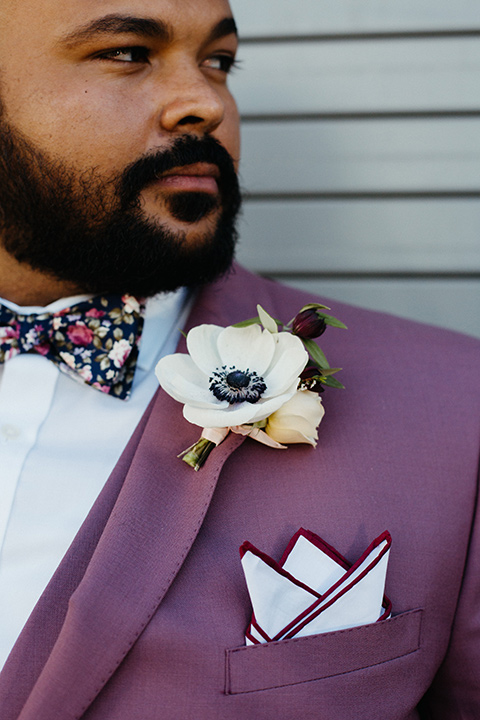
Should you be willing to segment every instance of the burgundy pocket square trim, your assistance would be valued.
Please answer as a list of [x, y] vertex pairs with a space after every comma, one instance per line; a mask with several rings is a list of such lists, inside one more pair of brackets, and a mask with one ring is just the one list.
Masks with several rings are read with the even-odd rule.
[[[391, 545], [391, 537], [388, 531], [384, 532], [372, 542], [355, 562], [351, 563], [334, 548], [313, 532], [301, 528], [291, 539], [279, 563], [247, 541], [239, 548], [243, 564], [246, 554], [251, 553], [250, 560], [255, 557], [266, 569], [270, 568], [286, 586], [299, 594], [298, 601], [304, 605], [302, 611], [297, 613], [284, 625], [274, 633], [265, 631], [265, 621], [255, 615], [255, 595], [256, 590], [244, 564], [244, 568], [254, 609], [250, 624], [245, 634], [248, 644], [255, 644], [293, 638], [299, 634], [310, 634], [303, 631], [323, 613], [338, 603], [346, 600], [345, 595], [351, 591], [360, 591], [360, 583], [376, 568], [384, 582], [384, 575]], [[320, 592], [302, 579], [285, 569], [285, 566], [294, 565], [290, 560], [306, 543], [319, 551], [334, 570], [335, 581], [330, 585], [322, 587]], [[377, 622], [388, 618], [391, 613], [391, 602], [383, 593], [382, 585], [381, 613], [376, 617], [367, 614], [367, 622]], [[351, 627], [356, 624], [348, 625], [348, 618], [340, 621], [340, 627]], [[345, 616], [345, 607], [342, 607], [341, 616]], [[273, 590], [274, 597], [278, 602], [278, 597]], [[290, 599], [286, 597], [287, 607]], [[377, 567], [383, 561], [382, 568]], [[312, 635], [316, 632], [313, 628]], [[265, 592], [264, 588], [259, 592]]]

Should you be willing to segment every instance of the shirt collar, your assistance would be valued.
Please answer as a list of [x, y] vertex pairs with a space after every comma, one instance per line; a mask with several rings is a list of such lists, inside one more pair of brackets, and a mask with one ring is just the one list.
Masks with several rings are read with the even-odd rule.
[[151, 370], [162, 356], [175, 352], [181, 330], [193, 304], [193, 294], [186, 287], [170, 293], [162, 293], [147, 300], [144, 327], [140, 343], [137, 367], [147, 372]]
[[59, 312], [67, 308], [94, 297], [91, 293], [82, 295], [72, 296], [58, 299], [46, 306], [21, 306], [6, 299], [0, 297], [0, 304], [21, 315], [29, 315], [47, 313], [54, 313]]

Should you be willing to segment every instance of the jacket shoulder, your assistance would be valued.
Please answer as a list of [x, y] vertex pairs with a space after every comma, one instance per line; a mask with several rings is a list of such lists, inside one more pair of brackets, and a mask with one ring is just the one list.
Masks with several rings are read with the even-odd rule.
[[223, 281], [225, 290], [229, 295], [237, 318], [236, 322], [256, 314], [256, 306], [259, 302], [269, 312], [285, 322], [289, 320], [308, 302], [318, 302], [326, 305], [348, 326], [350, 335], [355, 337], [355, 341], [364, 344], [366, 339], [385, 348], [388, 343], [399, 344], [407, 343], [413, 347], [430, 349], [437, 348], [448, 354], [452, 352], [457, 355], [462, 352], [475, 355], [478, 361], [480, 354], [480, 340], [476, 338], [454, 331], [403, 318], [379, 311], [370, 310], [344, 303], [324, 296], [320, 296], [290, 287], [270, 279], [260, 277], [235, 263], [231, 272]]

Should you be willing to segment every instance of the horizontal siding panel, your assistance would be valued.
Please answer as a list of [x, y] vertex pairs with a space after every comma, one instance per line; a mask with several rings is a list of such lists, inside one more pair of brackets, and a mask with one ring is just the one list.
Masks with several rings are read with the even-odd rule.
[[480, 191], [480, 118], [441, 118], [434, 121], [412, 119], [317, 121], [290, 122], [248, 123], [243, 127], [243, 158], [241, 166], [241, 176], [244, 187], [251, 193], [405, 192], [444, 191]]
[[230, 85], [243, 114], [340, 113], [370, 112], [480, 110], [480, 38], [439, 38], [433, 39], [374, 40], [367, 42], [332, 42], [284, 43], [269, 45], [246, 45], [240, 50], [241, 69], [232, 76]]
[[332, 34], [399, 31], [464, 29], [473, 26], [480, 27], [480, 3], [476, 0], [405, 0], [394, 2], [387, 2], [381, 0], [303, 0], [299, 3], [288, 0], [230, 0], [242, 36], [251, 37], [279, 35], [328, 33]]
[[231, 0], [244, 44], [239, 53], [244, 69], [232, 76], [231, 85], [244, 119], [241, 179], [247, 194], [241, 225], [238, 259], [249, 267], [315, 293], [470, 333], [480, 337], [480, 253], [477, 233], [480, 227], [480, 82], [480, 3], [475, 0], [403, 0], [394, 4], [379, 0], [301, 0], [300, 4], [287, 0]]
[[480, 272], [480, 200], [456, 199], [452, 200], [400, 200], [249, 202], [245, 203], [240, 225], [239, 261], [260, 273], [402, 272]]
[[[346, 281], [336, 280], [300, 281], [296, 279], [287, 281], [283, 277], [281, 281], [308, 292], [371, 309], [384, 311], [397, 315], [455, 330], [480, 337], [480, 281], [458, 280], [350, 280]], [[334, 302], [330, 305], [334, 311]]]

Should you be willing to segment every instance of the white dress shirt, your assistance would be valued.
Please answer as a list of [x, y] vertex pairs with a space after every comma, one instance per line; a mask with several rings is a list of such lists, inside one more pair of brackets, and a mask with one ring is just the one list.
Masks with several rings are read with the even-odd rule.
[[[156, 297], [148, 300], [144, 328], [131, 396], [128, 401], [123, 401], [74, 380], [63, 373], [49, 360], [38, 354], [20, 354], [0, 366], [0, 668], [5, 661], [30, 613], [69, 546], [110, 474], [158, 386], [154, 371], [155, 365], [162, 356], [174, 352], [191, 303], [185, 290]], [[59, 300], [44, 308], [22, 308], [1, 299], [2, 304], [21, 314], [59, 311], [89, 297], [83, 296]]]

